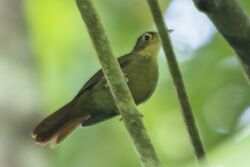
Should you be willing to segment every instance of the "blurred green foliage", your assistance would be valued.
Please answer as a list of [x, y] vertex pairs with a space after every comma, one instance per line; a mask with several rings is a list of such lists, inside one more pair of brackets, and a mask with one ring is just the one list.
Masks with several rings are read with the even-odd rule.
[[[217, 167], [246, 167], [250, 165], [250, 161], [247, 156], [250, 152], [250, 119], [248, 115], [248, 123], [241, 124], [240, 119], [249, 106], [250, 93], [248, 84], [245, 79], [238, 61], [233, 51], [218, 32], [209, 43], [194, 52], [191, 59], [179, 62], [190, 98], [208, 154], [210, 162]], [[74, 1], [58, 0], [26, 0], [24, 2], [29, 40], [32, 50], [35, 69], [34, 73], [37, 77], [38, 92], [40, 99], [37, 112], [32, 114], [40, 115], [40, 119], [52, 112], [72, 98], [88, 78], [96, 72], [100, 67], [97, 57]], [[21, 146], [19, 167], [51, 167], [56, 166], [69, 167], [124, 167], [140, 165], [129, 137], [118, 117], [109, 121], [87, 128], [79, 128], [56, 149], [52, 150], [46, 147], [39, 147], [30, 140], [21, 141], [27, 144]], [[177, 167], [196, 166], [193, 152], [184, 124], [175, 91], [164, 59], [161, 54], [159, 59], [160, 67], [160, 80], [156, 91], [150, 100], [138, 107], [144, 114], [144, 121], [160, 159], [165, 166]], [[143, 32], [154, 29], [153, 22], [146, 2], [141, 0], [114, 1], [110, 0], [95, 0], [96, 6], [110, 38], [114, 53], [118, 56], [130, 52], [137, 38]], [[242, 6], [250, 13], [250, 1], [241, 0]], [[163, 10], [167, 10], [168, 1], [161, 1]]]

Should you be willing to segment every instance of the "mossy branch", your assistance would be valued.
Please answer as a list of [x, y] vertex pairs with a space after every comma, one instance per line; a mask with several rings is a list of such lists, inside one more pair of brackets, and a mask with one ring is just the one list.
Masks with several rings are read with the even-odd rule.
[[157, 0], [147, 0], [154, 20], [160, 36], [163, 48], [168, 64], [171, 75], [175, 86], [177, 91], [179, 101], [181, 105], [182, 111], [186, 125], [187, 130], [188, 130], [193, 147], [197, 156], [199, 160], [207, 158], [206, 157], [206, 155], [205, 151], [195, 120], [187, 94], [185, 88], [182, 76], [176, 60], [175, 56], [168, 34], [166, 26], [164, 23], [159, 4], [158, 4]]
[[197, 7], [199, 9], [206, 14], [211, 20], [226, 40], [236, 52], [246, 74], [249, 82], [250, 80], [250, 19], [239, 5], [239, 1], [235, 0], [193, 0]]
[[141, 161], [142, 166], [149, 167], [156, 167], [160, 166], [160, 162], [157, 156], [143, 123], [139, 112], [136, 107], [135, 103], [128, 87], [126, 83], [121, 69], [116, 58], [113, 55], [111, 47], [104, 29], [99, 17], [93, 4], [91, 0], [76, 0], [76, 2], [82, 17], [85, 23], [93, 44], [97, 53], [99, 59], [102, 66], [103, 71], [111, 90], [112, 94], [114, 98], [118, 109], [122, 117], [124, 123], [133, 141], [138, 154]]

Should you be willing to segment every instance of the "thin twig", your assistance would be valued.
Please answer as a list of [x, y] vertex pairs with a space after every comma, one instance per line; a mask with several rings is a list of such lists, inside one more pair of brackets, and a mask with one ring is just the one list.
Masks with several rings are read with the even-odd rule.
[[176, 88], [180, 104], [181, 104], [182, 111], [185, 121], [187, 130], [188, 130], [193, 147], [195, 151], [196, 155], [199, 160], [203, 159], [204, 160], [206, 156], [205, 150], [200, 136], [198, 130], [195, 120], [187, 94], [185, 88], [181, 73], [172, 48], [169, 38], [166, 26], [165, 26], [159, 5], [157, 1], [158, 0], [147, 0], [152, 14], [159, 33], [168, 64], [170, 72], [172, 76], [173, 81]]
[[238, 0], [193, 0], [197, 7], [208, 16], [223, 36], [226, 40], [236, 52], [244, 70], [250, 84], [250, 19], [241, 7]]
[[136, 107], [135, 103], [127, 85], [121, 69], [116, 58], [113, 55], [109, 41], [99, 17], [93, 4], [91, 0], [76, 0], [76, 2], [82, 17], [85, 23], [101, 64], [104, 73], [110, 87], [111, 91], [116, 103], [118, 109], [122, 117], [124, 123], [134, 143], [136, 149], [141, 161], [142, 166], [147, 167], [160, 167], [160, 162], [157, 156], [143, 123], [139, 112]]

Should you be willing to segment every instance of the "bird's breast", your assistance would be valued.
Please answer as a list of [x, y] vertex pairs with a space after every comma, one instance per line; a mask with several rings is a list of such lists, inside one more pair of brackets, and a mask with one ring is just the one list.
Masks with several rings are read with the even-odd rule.
[[145, 60], [145, 61], [140, 60], [140, 62], [136, 62], [132, 63], [126, 68], [124, 70], [125, 75], [127, 78], [127, 82], [136, 104], [138, 104], [144, 101], [150, 97], [154, 91], [156, 87], [158, 80], [158, 65], [156, 61], [149, 60]]

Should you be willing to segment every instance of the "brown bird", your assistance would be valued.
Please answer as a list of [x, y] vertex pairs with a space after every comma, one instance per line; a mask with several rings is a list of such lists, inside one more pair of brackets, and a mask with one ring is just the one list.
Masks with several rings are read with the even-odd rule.
[[[33, 130], [32, 136], [37, 143], [42, 144], [50, 143], [52, 148], [58, 144], [64, 139], [77, 127], [81, 124], [83, 126], [87, 126], [95, 124], [113, 117], [119, 114], [113, 98], [102, 70], [100, 70], [91, 78], [87, 82], [75, 97], [68, 103], [46, 118]], [[157, 57], [160, 47], [160, 41], [157, 32], [146, 32], [139, 37], [134, 48], [130, 53], [118, 58], [121, 67], [133, 97], [137, 105], [148, 99], [154, 91], [156, 87], [158, 79], [158, 66]]]

